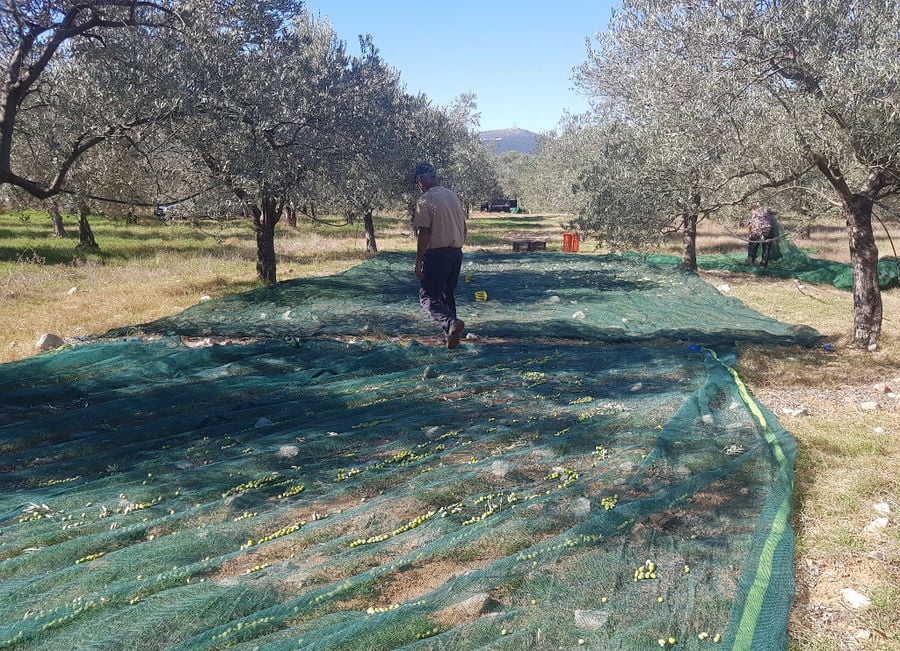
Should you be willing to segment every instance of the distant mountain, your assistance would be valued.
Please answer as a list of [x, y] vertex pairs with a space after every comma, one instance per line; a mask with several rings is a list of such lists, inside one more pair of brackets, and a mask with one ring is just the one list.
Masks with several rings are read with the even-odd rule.
[[529, 154], [535, 151], [538, 134], [527, 130], [516, 128], [484, 131], [479, 133], [482, 143], [494, 143], [496, 153], [515, 152], [527, 153]]

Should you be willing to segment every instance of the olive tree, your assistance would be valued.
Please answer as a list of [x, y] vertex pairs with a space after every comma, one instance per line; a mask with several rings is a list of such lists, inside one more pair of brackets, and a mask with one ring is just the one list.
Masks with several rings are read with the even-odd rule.
[[174, 133], [194, 164], [205, 169], [209, 183], [230, 194], [231, 200], [216, 208], [221, 212], [243, 214], [253, 220], [257, 243], [257, 272], [260, 279], [271, 284], [277, 281], [274, 232], [287, 204], [299, 189], [306, 188], [326, 171], [337, 173], [354, 151], [352, 144], [356, 130], [352, 117], [363, 109], [366, 99], [355, 86], [348, 56], [329, 24], [312, 19], [299, 2], [265, 3], [241, 3], [239, 12], [223, 11], [213, 2], [200, 2], [192, 19], [191, 38], [181, 59], [184, 103], [197, 103], [203, 110], [188, 113], [182, 127]]
[[878, 256], [872, 225], [872, 212], [874, 204], [900, 192], [900, 65], [897, 53], [900, 24], [900, 5], [891, 0], [875, 0], [864, 3], [836, 0], [817, 2], [806, 0], [790, 3], [769, 1], [741, 7], [746, 25], [741, 38], [735, 33], [728, 34], [752, 81], [770, 95], [772, 110], [795, 130], [804, 157], [813, 164], [845, 216], [853, 275], [854, 343], [875, 350], [880, 333], [883, 315], [877, 268]]
[[350, 224], [362, 218], [365, 230], [366, 250], [370, 252], [378, 251], [373, 215], [375, 211], [391, 208], [401, 203], [411, 184], [411, 171], [415, 163], [403, 141], [408, 137], [405, 131], [406, 114], [412, 110], [412, 98], [406, 94], [400, 82], [399, 72], [387, 65], [380, 56], [370, 36], [362, 36], [360, 40], [361, 54], [351, 60], [350, 70], [351, 86], [358, 97], [365, 98], [352, 115], [344, 116], [353, 135], [347, 139], [342, 162], [338, 169], [325, 169], [310, 191], [322, 201], [326, 201], [332, 211], [342, 213]]
[[[493, 162], [500, 188], [499, 196], [511, 197], [521, 200], [527, 193], [526, 177], [530, 162], [533, 160], [533, 154], [513, 151], [495, 154]], [[492, 196], [485, 196], [485, 199], [490, 200]]]
[[[522, 195], [534, 209], [568, 213], [575, 213], [573, 187], [595, 143], [592, 131], [594, 126], [589, 115], [565, 115], [556, 131], [542, 133], [533, 155], [523, 163], [519, 184]], [[500, 164], [502, 179], [504, 166]]]
[[[576, 82], [605, 112], [605, 119], [621, 124], [633, 144], [614, 153], [625, 160], [625, 182], [619, 188], [633, 197], [636, 189], [643, 200], [639, 204], [625, 197], [621, 203], [630, 210], [623, 214], [584, 212], [579, 222], [607, 232], [609, 219], [623, 221], [628, 229], [643, 229], [647, 224], [646, 210], [660, 211], [656, 220], [666, 229], [683, 232], [683, 265], [696, 270], [696, 231], [698, 222], [711, 215], [723, 216], [762, 189], [788, 185], [805, 171], [797, 156], [780, 154], [792, 134], [781, 134], [757, 102], [748, 101], [747, 93], [735, 92], [733, 70], [709, 54], [710, 42], [716, 42], [709, 26], [701, 30], [691, 23], [693, 11], [679, 2], [662, 7], [653, 0], [625, 2], [621, 11], [615, 13], [606, 33], [598, 35], [596, 48], [589, 48], [588, 59], [577, 71]], [[593, 185], [589, 169], [581, 185], [584, 189]], [[607, 159], [612, 172], [624, 166]], [[608, 189], [616, 195], [615, 184]]]
[[[134, 104], [134, 111], [103, 111], [104, 102], [93, 104], [93, 109], [64, 128], [53, 128], [53, 139], [42, 128], [48, 124], [48, 116], [57, 117], [67, 112], [58, 110], [65, 104], [65, 96], [56, 92], [61, 86], [57, 70], [65, 68], [78, 49], [89, 43], [102, 44], [106, 36], [119, 32], [141, 30], [153, 32], [170, 28], [177, 20], [172, 3], [166, 0], [95, 0], [91, 2], [35, 0], [18, 1], [0, 4], [0, 56], [3, 65], [0, 86], [0, 182], [14, 185], [39, 198], [47, 198], [65, 190], [68, 175], [79, 159], [98, 144], [124, 136], [161, 117], [160, 110], [151, 102]], [[83, 88], [88, 93], [100, 94], [104, 87]]]
[[500, 195], [500, 185], [495, 165], [493, 147], [482, 141], [476, 130], [479, 124], [480, 116], [477, 109], [477, 97], [472, 93], [463, 93], [454, 100], [446, 110], [448, 125], [445, 132], [450, 141], [451, 153], [449, 164], [445, 166], [443, 173], [447, 181], [460, 196], [468, 212], [475, 203]]
[[404, 165], [400, 180], [404, 189], [402, 200], [407, 212], [412, 215], [419, 192], [414, 183], [413, 171], [416, 164], [423, 161], [431, 162], [437, 169], [440, 183], [455, 190], [468, 209], [482, 195], [487, 187], [496, 187], [496, 178], [488, 150], [482, 148], [473, 126], [474, 96], [466, 95], [449, 107], [436, 106], [424, 93], [406, 97], [394, 146], [398, 148], [398, 154]]

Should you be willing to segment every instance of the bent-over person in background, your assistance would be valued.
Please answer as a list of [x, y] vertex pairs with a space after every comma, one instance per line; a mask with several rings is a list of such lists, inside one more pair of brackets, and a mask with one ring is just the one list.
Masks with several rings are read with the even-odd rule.
[[773, 217], [774, 213], [771, 208], [763, 207], [756, 207], [751, 212], [749, 220], [748, 256], [747, 263], [751, 266], [755, 264], [759, 247], [762, 246], [761, 267], [767, 267], [775, 235]]

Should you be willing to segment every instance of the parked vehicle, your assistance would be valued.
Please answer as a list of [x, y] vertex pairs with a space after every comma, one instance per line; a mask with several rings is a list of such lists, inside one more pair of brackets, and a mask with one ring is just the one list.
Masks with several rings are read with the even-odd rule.
[[510, 212], [517, 207], [517, 199], [501, 198], [503, 199], [495, 199], [488, 203], [481, 204], [481, 210], [488, 212]]

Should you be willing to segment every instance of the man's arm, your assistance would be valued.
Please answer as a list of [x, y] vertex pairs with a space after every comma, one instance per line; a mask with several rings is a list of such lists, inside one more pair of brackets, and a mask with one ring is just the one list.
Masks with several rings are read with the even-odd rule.
[[420, 280], [424, 277], [423, 266], [424, 256], [430, 242], [431, 229], [424, 227], [418, 227], [417, 244], [417, 253], [415, 267], [415, 274]]

